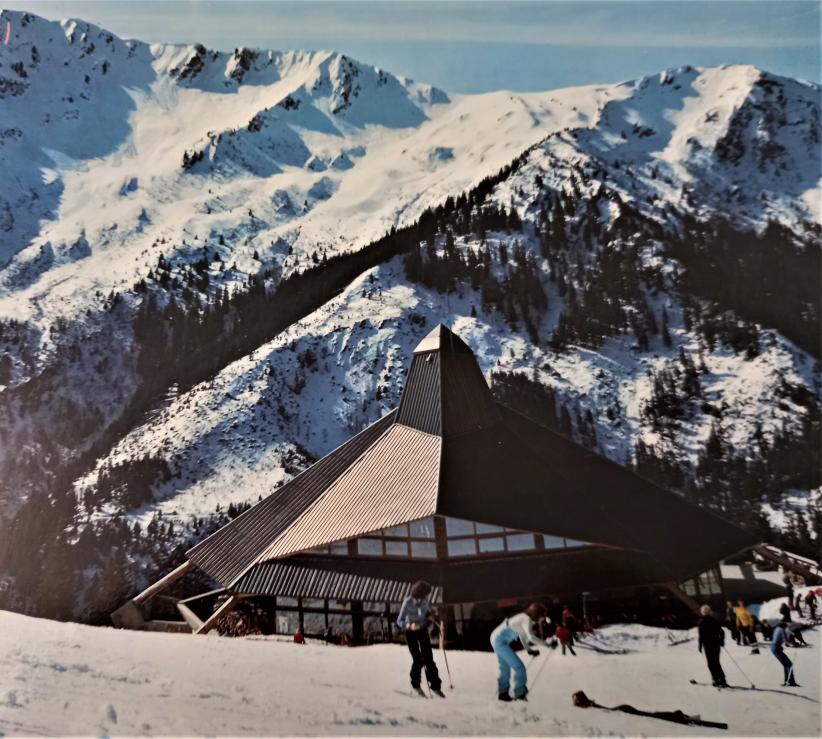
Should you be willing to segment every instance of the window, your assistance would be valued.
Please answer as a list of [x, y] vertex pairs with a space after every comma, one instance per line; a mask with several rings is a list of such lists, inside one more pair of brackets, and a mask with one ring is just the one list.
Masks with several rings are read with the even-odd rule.
[[381, 539], [362, 538], [357, 540], [358, 548], [358, 553], [362, 555], [379, 556], [383, 555], [383, 548]]
[[410, 536], [414, 538], [434, 539], [434, 523], [432, 518], [427, 518], [409, 524]]
[[484, 537], [478, 539], [479, 550], [481, 553], [488, 552], [501, 552], [505, 550], [504, 539], [501, 537]]
[[382, 535], [386, 537], [392, 537], [407, 538], [409, 535], [408, 528], [408, 524], [403, 524], [386, 529], [382, 531]]
[[348, 545], [347, 541], [342, 541], [333, 543], [329, 547], [329, 553], [336, 555], [348, 555]]
[[434, 541], [415, 541], [411, 540], [411, 558], [436, 558], [436, 546]]
[[475, 523], [477, 534], [481, 534], [500, 533], [504, 531], [503, 527], [487, 524]]
[[573, 547], [586, 546], [587, 544], [586, 542], [578, 540], [565, 538], [565, 547]]
[[465, 536], [473, 536], [475, 532], [473, 522], [460, 519], [457, 519], [448, 517], [446, 520], [446, 532], [448, 537]]
[[535, 537], [533, 534], [523, 533], [506, 535], [506, 543], [508, 551], [516, 551], [531, 550], [535, 549]]
[[409, 543], [406, 541], [399, 541], [385, 540], [385, 553], [389, 556], [395, 556], [408, 557], [409, 553]]
[[448, 556], [454, 557], [476, 555], [477, 549], [476, 539], [472, 537], [471, 538], [455, 539], [448, 539], [447, 546]]
[[544, 534], [543, 539], [545, 549], [551, 549], [564, 548], [565, 544], [565, 540], [561, 537], [545, 535]]
[[[496, 525], [446, 517], [447, 552], [449, 556], [456, 557], [472, 556], [478, 553], [487, 554], [536, 550], [537, 546], [537, 540], [535, 534]], [[558, 538], [558, 546], [563, 546], [563, 540]]]

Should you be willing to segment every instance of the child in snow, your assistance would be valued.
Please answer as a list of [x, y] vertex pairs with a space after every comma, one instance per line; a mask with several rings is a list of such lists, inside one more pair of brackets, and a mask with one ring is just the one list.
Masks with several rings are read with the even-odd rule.
[[540, 653], [533, 645], [538, 644], [549, 647], [548, 643], [534, 632], [535, 625], [546, 622], [546, 609], [541, 603], [531, 603], [524, 612], [506, 619], [492, 631], [490, 642], [499, 662], [498, 695], [500, 701], [512, 701], [509, 691], [511, 670], [514, 672], [514, 699], [519, 700], [527, 700], [527, 672], [524, 664], [511, 647], [518, 639], [531, 657]]
[[294, 643], [299, 644], [305, 644], [305, 638], [304, 633], [300, 627], [298, 626], [294, 634], [293, 639]]
[[793, 663], [784, 652], [784, 644], [790, 641], [790, 630], [786, 621], [782, 620], [774, 631], [772, 642], [770, 647], [773, 654], [783, 667], [784, 673], [784, 686], [798, 687], [793, 670]]
[[568, 627], [563, 624], [560, 624], [556, 626], [555, 637], [559, 640], [562, 650], [562, 654], [565, 655], [566, 651], [566, 646], [572, 655], [577, 656], [573, 648], [574, 638]]
[[728, 687], [723, 669], [720, 663], [720, 652], [724, 642], [724, 632], [719, 622], [713, 615], [709, 605], [703, 605], [700, 609], [701, 617], [698, 626], [698, 649], [700, 653], [704, 652], [709, 670], [712, 677], [712, 682], [715, 687]]
[[422, 694], [421, 681], [421, 673], [424, 665], [427, 681], [432, 692], [441, 697], [445, 697], [441, 690], [441, 681], [434, 659], [428, 629], [429, 617], [432, 613], [432, 608], [428, 600], [433, 587], [425, 581], [418, 581], [412, 588], [411, 593], [403, 602], [396, 623], [405, 633], [407, 645], [412, 657], [410, 676], [412, 688]]
[[562, 612], [562, 623], [569, 631], [573, 639], [576, 634], [576, 618], [569, 606], [565, 605]]

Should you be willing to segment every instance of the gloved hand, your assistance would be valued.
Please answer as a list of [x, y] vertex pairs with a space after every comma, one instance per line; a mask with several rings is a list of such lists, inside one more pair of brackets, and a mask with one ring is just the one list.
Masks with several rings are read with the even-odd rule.
[[535, 657], [539, 655], [539, 651], [535, 649], [528, 649], [527, 652], [529, 656]]

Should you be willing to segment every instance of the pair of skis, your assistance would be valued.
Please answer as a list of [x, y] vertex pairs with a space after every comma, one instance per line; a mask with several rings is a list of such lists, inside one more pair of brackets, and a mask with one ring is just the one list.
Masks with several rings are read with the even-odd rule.
[[421, 687], [417, 688], [413, 688], [409, 691], [394, 690], [399, 694], [409, 697], [428, 699], [433, 699], [435, 696], [443, 699], [446, 697], [442, 690], [435, 691], [431, 690], [430, 693], [426, 693]]

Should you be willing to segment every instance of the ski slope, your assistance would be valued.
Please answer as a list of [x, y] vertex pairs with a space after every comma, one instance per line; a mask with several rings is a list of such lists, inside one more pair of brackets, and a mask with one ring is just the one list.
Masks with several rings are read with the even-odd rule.
[[[35, 619], [0, 611], [0, 735], [171, 736], [191, 735], [246, 736], [321, 735], [392, 736], [510, 735], [535, 736], [818, 736], [820, 672], [817, 633], [807, 633], [812, 646], [795, 654], [799, 689], [781, 688], [781, 666], [765, 649], [758, 656], [731, 643], [733, 657], [756, 684], [756, 690], [721, 690], [690, 684], [688, 679], [708, 680], [707, 667], [693, 640], [671, 647], [664, 630], [638, 626], [610, 626], [579, 647], [577, 657], [541, 653], [529, 670], [531, 689], [528, 703], [500, 704], [496, 699], [496, 661], [490, 652], [448, 652], [453, 688], [445, 700], [413, 698], [408, 694], [407, 672], [410, 660], [406, 648], [396, 645], [347, 648], [311, 642], [301, 646], [277, 637], [224, 638], [122, 631]], [[676, 710], [729, 724], [728, 732], [573, 706], [570, 695], [579, 689], [606, 707], [626, 703], [645, 711]], [[747, 685], [724, 654], [723, 660], [730, 684]], [[442, 655], [437, 652], [437, 661], [444, 674]]]

